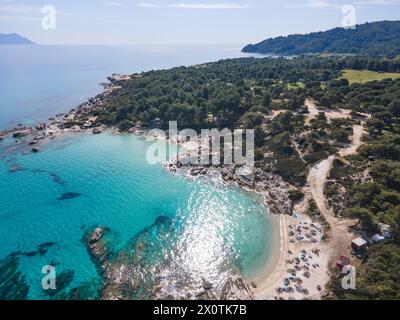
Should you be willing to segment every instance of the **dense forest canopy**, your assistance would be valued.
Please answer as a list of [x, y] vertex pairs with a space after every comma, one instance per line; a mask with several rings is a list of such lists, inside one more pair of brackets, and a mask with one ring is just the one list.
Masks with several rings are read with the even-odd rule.
[[394, 57], [400, 54], [400, 21], [382, 21], [358, 25], [353, 29], [337, 28], [322, 32], [318, 32], [302, 35], [290, 35], [286, 37], [279, 37], [265, 40], [257, 44], [249, 45], [244, 48], [242, 52], [253, 53], [287, 55], [297, 55], [327, 53], [378, 55]]
[[[347, 69], [395, 72], [400, 72], [400, 60], [378, 59], [363, 57], [335, 58], [304, 57], [295, 59], [268, 59], [247, 58], [227, 60], [189, 67], [179, 67], [168, 70], [152, 71], [137, 75], [131, 81], [121, 82], [122, 88], [115, 93], [107, 104], [107, 108], [99, 111], [99, 121], [108, 124], [118, 125], [124, 128], [128, 128], [139, 121], [144, 125], [150, 125], [155, 118], [160, 118], [164, 127], [168, 126], [168, 120], [177, 120], [180, 126], [195, 128], [211, 126], [220, 126], [235, 127], [246, 112], [256, 112], [260, 111], [267, 113], [272, 108], [296, 109], [304, 101], [298, 101], [300, 97], [309, 91], [318, 97], [318, 92], [327, 99], [323, 104], [335, 102], [337, 91], [324, 93], [320, 85], [340, 77], [342, 69]], [[210, 124], [210, 113], [216, 120]]]

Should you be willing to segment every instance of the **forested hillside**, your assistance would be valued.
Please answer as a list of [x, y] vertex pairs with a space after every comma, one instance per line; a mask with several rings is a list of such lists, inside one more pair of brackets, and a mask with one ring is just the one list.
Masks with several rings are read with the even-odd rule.
[[400, 21], [382, 21], [358, 25], [353, 29], [337, 28], [322, 32], [317, 32], [301, 35], [298, 34], [285, 37], [279, 37], [265, 40], [257, 44], [249, 45], [244, 48], [243, 52], [251, 53], [272, 54], [284, 55], [288, 56], [293, 55], [297, 55], [327, 53], [339, 53], [371, 55], [377, 55], [394, 57], [400, 54]]

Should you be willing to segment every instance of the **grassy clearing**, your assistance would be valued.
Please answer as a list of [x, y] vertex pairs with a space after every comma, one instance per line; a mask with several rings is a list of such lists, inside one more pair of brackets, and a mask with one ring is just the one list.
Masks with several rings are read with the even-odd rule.
[[298, 82], [296, 83], [289, 83], [287, 84], [287, 88], [290, 90], [292, 90], [300, 88], [304, 89], [305, 88], [305, 84], [302, 82]]
[[377, 80], [378, 81], [389, 78], [396, 79], [396, 78], [400, 78], [400, 73], [391, 73], [377, 72], [365, 70], [361, 71], [357, 70], [350, 70], [346, 69], [348, 70], [343, 70], [343, 73], [341, 78], [344, 78], [348, 80], [350, 84], [357, 83], [364, 83]]

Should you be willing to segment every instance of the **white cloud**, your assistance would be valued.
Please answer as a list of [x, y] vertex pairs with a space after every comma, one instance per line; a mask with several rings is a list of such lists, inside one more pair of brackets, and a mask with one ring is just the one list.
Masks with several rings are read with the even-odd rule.
[[146, 8], [158, 8], [162, 6], [154, 4], [143, 2], [140, 4], [141, 7]]
[[151, 3], [143, 2], [139, 6], [146, 8], [163, 8], [161, 7], [167, 8], [190, 9], [240, 9], [255, 8], [257, 7], [249, 3], [244, 4], [230, 3], [172, 3], [163, 5]]
[[308, 2], [299, 4], [288, 4], [284, 6], [287, 7], [294, 7], [313, 8], [326, 8], [335, 7], [337, 6], [333, 4], [328, 0], [308, 0]]
[[40, 18], [29, 17], [19, 16], [1, 16], [0, 14], [0, 20], [8, 20], [25, 21], [40, 21]]
[[[36, 21], [41, 19], [43, 15], [41, 11], [43, 7], [39, 6], [34, 6], [17, 4], [13, 4], [12, 1], [6, 0], [0, 0], [0, 20], [9, 20], [32, 21]], [[58, 10], [56, 12], [58, 16], [75, 16], [75, 14]]]
[[[400, 5], [400, 0], [367, 0], [347, 1], [343, 1], [341, 4], [335, 3], [331, 0], [308, 0], [304, 2], [299, 4], [286, 4], [285, 7], [292, 7], [315, 8], [334, 8], [339, 9], [345, 5], [352, 5], [350, 4], [357, 5]], [[354, 3], [349, 3], [349, 2], [353, 2]]]
[[357, 1], [356, 4], [361, 5], [400, 5], [400, 0], [366, 0], [362, 1]]
[[123, 7], [123, 4], [118, 2], [110, 1], [106, 1], [105, 4], [109, 6], [118, 7]]
[[200, 9], [241, 9], [250, 8], [254, 6], [250, 4], [246, 4], [226, 3], [220, 3], [200, 4], [179, 3], [177, 4], [169, 4], [168, 7], [179, 8]]
[[41, 8], [36, 6], [21, 5], [7, 4], [0, 4], [0, 12], [10, 13], [15, 14], [28, 14], [40, 12]]
[[332, 5], [329, 1], [325, 0], [310, 0], [306, 6], [316, 8], [322, 8], [331, 7]]

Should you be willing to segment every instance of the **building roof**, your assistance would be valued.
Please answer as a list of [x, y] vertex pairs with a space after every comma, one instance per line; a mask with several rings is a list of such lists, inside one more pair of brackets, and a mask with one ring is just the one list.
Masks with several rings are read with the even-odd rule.
[[391, 239], [392, 237], [392, 235], [390, 231], [385, 229], [383, 229], [382, 232], [383, 237], [387, 239]]
[[351, 242], [359, 247], [363, 246], [367, 244], [367, 241], [362, 238], [358, 238], [354, 240]]
[[375, 235], [371, 237], [371, 241], [375, 243], [379, 242], [385, 239], [384, 238], [384, 237], [378, 234], [375, 234]]

